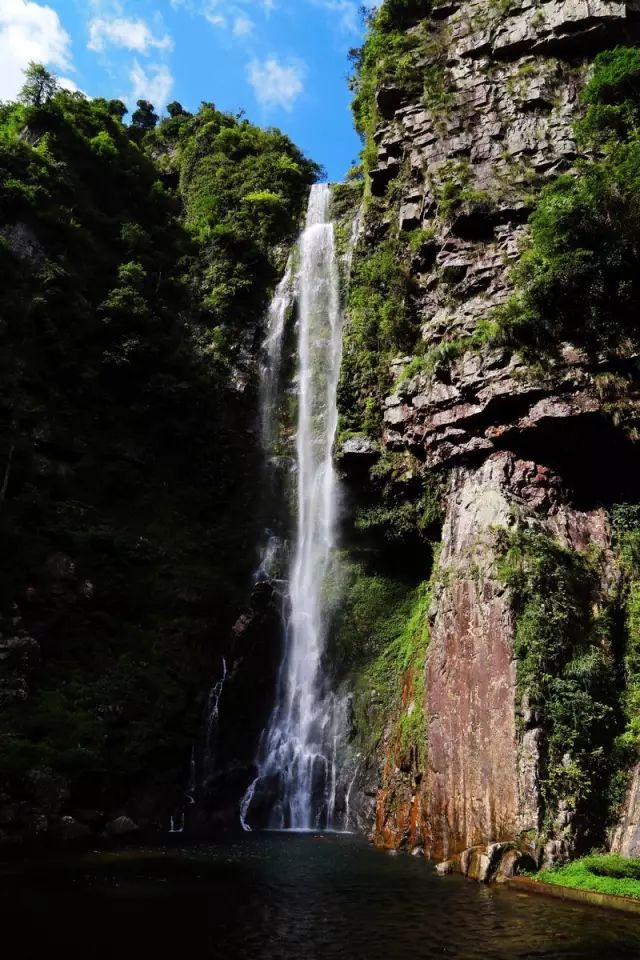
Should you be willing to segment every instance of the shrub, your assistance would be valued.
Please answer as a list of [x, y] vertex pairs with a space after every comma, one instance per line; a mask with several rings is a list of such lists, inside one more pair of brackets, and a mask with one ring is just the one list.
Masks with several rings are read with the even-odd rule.
[[625, 350], [638, 339], [638, 312], [640, 308], [640, 282], [637, 269], [637, 253], [640, 242], [640, 138], [637, 121], [640, 108], [640, 50], [618, 47], [596, 57], [593, 75], [582, 96], [588, 110], [576, 129], [582, 140], [598, 145], [604, 155], [585, 160], [578, 167], [575, 175], [563, 175], [542, 191], [530, 220], [531, 243], [512, 275], [517, 292], [498, 314], [504, 342], [532, 359], [541, 354], [557, 353], [562, 343], [568, 341], [582, 345], [592, 352]]

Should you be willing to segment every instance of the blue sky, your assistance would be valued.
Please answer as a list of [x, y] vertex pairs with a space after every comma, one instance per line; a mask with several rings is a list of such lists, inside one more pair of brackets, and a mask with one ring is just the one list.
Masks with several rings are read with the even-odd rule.
[[362, 0], [122, 0], [0, 0], [0, 100], [13, 98], [21, 84], [21, 70], [29, 60], [43, 61], [63, 78], [65, 83], [93, 96], [120, 97], [131, 107], [138, 98], [150, 99], [159, 108], [176, 98], [188, 109], [196, 109], [201, 100], [213, 101], [220, 109], [236, 111], [242, 108], [254, 123], [281, 127], [311, 158], [324, 165], [331, 180], [341, 179], [358, 155], [361, 145], [353, 130], [346, 79], [348, 49], [361, 43], [362, 27], [358, 11]]

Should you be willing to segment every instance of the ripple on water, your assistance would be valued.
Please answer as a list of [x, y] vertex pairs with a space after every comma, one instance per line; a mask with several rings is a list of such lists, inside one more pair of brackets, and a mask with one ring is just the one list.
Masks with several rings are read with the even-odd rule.
[[32, 864], [0, 873], [4, 941], [20, 943], [22, 959], [60, 951], [67, 958], [190, 957], [235, 960], [427, 960], [614, 960], [640, 960], [640, 921], [594, 909], [525, 895], [499, 887], [484, 887], [456, 877], [440, 877], [429, 864], [414, 858], [382, 854], [355, 837], [335, 835], [253, 835], [232, 844], [100, 854], [72, 860]]

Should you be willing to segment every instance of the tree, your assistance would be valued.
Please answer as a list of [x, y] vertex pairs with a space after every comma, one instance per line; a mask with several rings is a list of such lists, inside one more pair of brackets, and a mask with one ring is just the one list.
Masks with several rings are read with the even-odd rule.
[[19, 100], [26, 105], [39, 107], [48, 102], [59, 89], [57, 77], [51, 73], [41, 64], [31, 61], [25, 71], [25, 82], [19, 94]]
[[171, 118], [175, 118], [181, 116], [189, 116], [188, 113], [178, 101], [173, 101], [168, 104], [166, 108], [168, 113]]
[[112, 99], [107, 102], [107, 109], [110, 115], [122, 120], [128, 112], [126, 105], [120, 99]]
[[155, 128], [159, 118], [155, 111], [154, 107], [149, 101], [143, 100], [138, 100], [137, 105], [138, 109], [132, 114], [132, 125], [144, 131], [149, 131]]

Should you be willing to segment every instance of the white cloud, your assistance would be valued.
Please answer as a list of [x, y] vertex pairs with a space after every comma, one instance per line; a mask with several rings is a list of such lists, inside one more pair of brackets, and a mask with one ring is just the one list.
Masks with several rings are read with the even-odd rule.
[[227, 21], [226, 17], [220, 14], [216, 14], [208, 11], [204, 11], [203, 15], [213, 26], [225, 28], [227, 25]]
[[248, 80], [254, 91], [257, 101], [264, 107], [279, 107], [291, 112], [295, 102], [305, 89], [303, 81], [305, 69], [303, 64], [299, 63], [282, 64], [274, 57], [270, 57], [263, 61], [255, 59], [248, 65]]
[[234, 37], [244, 37], [250, 35], [254, 29], [254, 23], [250, 18], [243, 14], [240, 14], [236, 16], [234, 23], [233, 30]]
[[142, 99], [148, 100], [160, 109], [164, 108], [169, 98], [173, 85], [174, 79], [168, 67], [164, 64], [149, 64], [146, 70], [138, 61], [134, 60], [129, 76], [132, 85], [131, 98], [133, 102]]
[[59, 16], [51, 7], [27, 0], [0, 0], [0, 100], [14, 99], [24, 83], [23, 70], [31, 60], [42, 63], [50, 67], [73, 71], [70, 37], [62, 26]]
[[[200, 13], [209, 23], [218, 28], [229, 30], [233, 37], [245, 39], [254, 34], [255, 24], [249, 13], [254, 11], [258, 8], [262, 8], [267, 16], [274, 7], [273, 0], [202, 0], [196, 12]], [[170, 0], [174, 4], [179, 4], [186, 7], [187, 0]], [[190, 12], [194, 12], [192, 6]]]
[[173, 41], [169, 34], [156, 37], [144, 20], [122, 17], [116, 17], [111, 19], [95, 18], [89, 24], [89, 41], [87, 45], [89, 49], [98, 52], [103, 51], [107, 45], [112, 45], [147, 55], [152, 49], [167, 51], [173, 49]]
[[[336, 22], [338, 27], [341, 31], [346, 33], [357, 34], [361, 32], [360, 22], [360, 9], [362, 4], [353, 0], [310, 0], [314, 5], [321, 7], [331, 13], [332, 17], [336, 17]], [[369, 0], [366, 6], [379, 6], [382, 0]]]
[[80, 92], [85, 93], [78, 86], [73, 79], [63, 76], [58, 77], [60, 87], [70, 92]]

